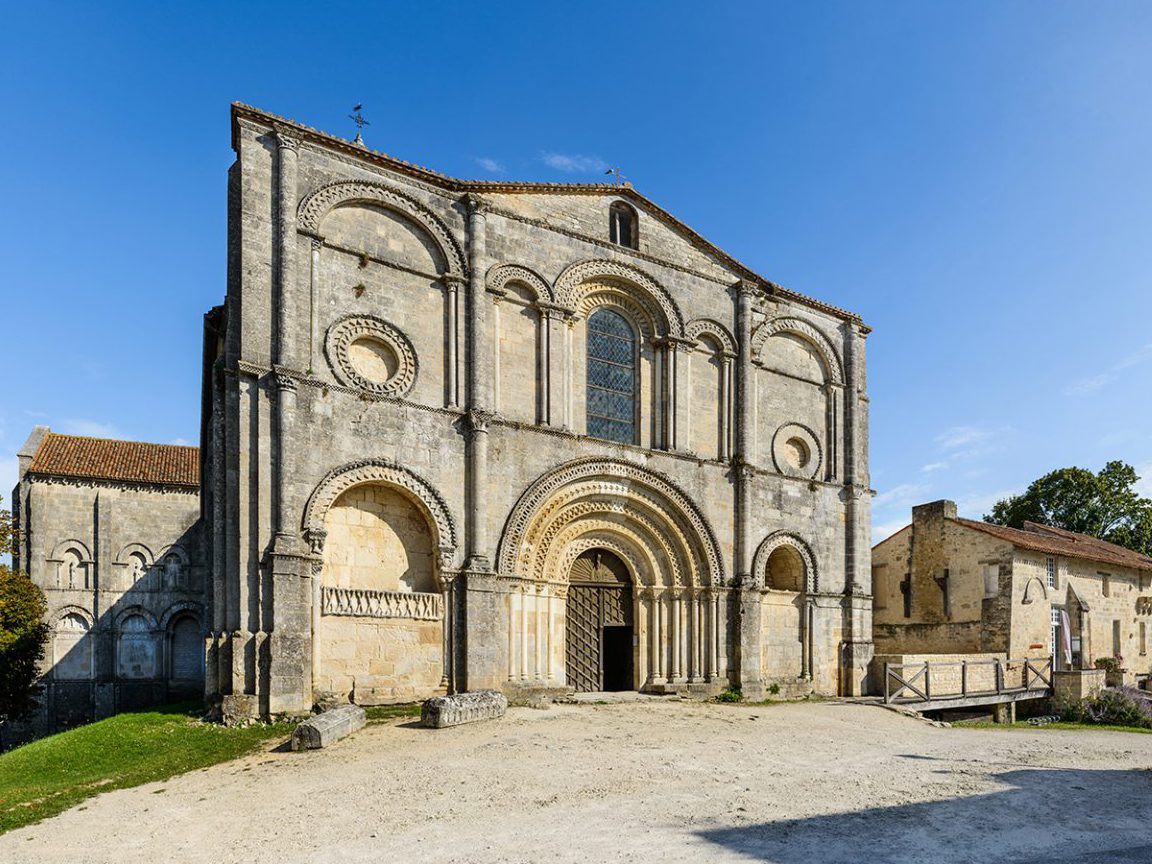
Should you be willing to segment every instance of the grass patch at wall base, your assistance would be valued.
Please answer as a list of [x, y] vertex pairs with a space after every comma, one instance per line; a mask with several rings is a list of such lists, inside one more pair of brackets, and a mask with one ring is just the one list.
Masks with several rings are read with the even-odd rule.
[[235, 729], [200, 721], [199, 714], [182, 706], [123, 714], [39, 740], [0, 755], [0, 833], [51, 817], [101, 792], [141, 785], [243, 756], [265, 742], [290, 735], [291, 724], [255, 725]]

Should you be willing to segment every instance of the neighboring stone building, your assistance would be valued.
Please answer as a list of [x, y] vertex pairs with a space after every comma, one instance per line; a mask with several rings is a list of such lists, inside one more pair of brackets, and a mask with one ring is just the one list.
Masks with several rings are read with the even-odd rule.
[[1054, 655], [1057, 668], [1091, 668], [1097, 658], [1120, 656], [1131, 673], [1147, 674], [1152, 666], [1148, 653], [1148, 626], [1152, 621], [1152, 558], [1089, 536], [1031, 523], [1020, 530], [957, 517], [956, 505], [948, 500], [914, 507], [912, 524], [873, 547], [874, 637], [877, 655], [999, 653], [1018, 658]]
[[864, 345], [868, 330], [856, 316], [782, 288], [758, 276], [628, 186], [457, 181], [245, 106], [235, 105], [229, 193], [229, 257], [227, 302], [206, 315], [204, 500], [213, 578], [206, 691], [231, 716], [304, 711], [326, 693], [364, 703], [410, 700], [449, 690], [496, 688], [514, 696], [570, 688], [713, 693], [734, 684], [754, 698], [774, 683], [790, 692], [859, 693], [871, 658], [870, 526]]
[[43, 589], [48, 602], [48, 621], [52, 629], [46, 652], [40, 713], [32, 721], [33, 734], [54, 731], [129, 709], [181, 698], [199, 698], [203, 691], [205, 573], [201, 553], [198, 448], [60, 435], [38, 425], [18, 454], [19, 481], [13, 496], [13, 515], [18, 541], [13, 563]]

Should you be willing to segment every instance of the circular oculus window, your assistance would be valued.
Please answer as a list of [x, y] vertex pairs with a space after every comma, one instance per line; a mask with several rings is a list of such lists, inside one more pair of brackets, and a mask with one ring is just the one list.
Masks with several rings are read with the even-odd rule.
[[371, 316], [354, 316], [341, 319], [329, 328], [325, 342], [325, 351], [334, 373], [341, 383], [379, 395], [401, 396], [408, 392], [414, 384], [417, 369], [415, 354], [410, 343], [401, 331], [385, 321]]
[[810, 478], [815, 478], [820, 469], [821, 455], [819, 444], [814, 434], [806, 427], [793, 422], [780, 427], [774, 435], [772, 449], [773, 459], [779, 472], [790, 476]]

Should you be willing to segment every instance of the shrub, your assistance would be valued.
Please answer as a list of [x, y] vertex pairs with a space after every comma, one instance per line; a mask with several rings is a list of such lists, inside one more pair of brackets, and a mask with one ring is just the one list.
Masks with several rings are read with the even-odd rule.
[[1139, 690], [1129, 687], [1104, 690], [1098, 695], [1065, 706], [1062, 718], [1068, 721], [1098, 725], [1111, 725], [1141, 728], [1152, 728], [1152, 704]]
[[743, 694], [739, 688], [729, 687], [715, 697], [715, 701], [723, 703], [738, 703], [743, 701]]
[[1123, 658], [1118, 656], [1116, 657], [1102, 657], [1095, 660], [1095, 668], [1101, 669], [1107, 672], [1117, 672], [1121, 671]]
[[[49, 627], [42, 622], [47, 608], [43, 593], [26, 575], [0, 563], [0, 723], [24, 718], [37, 705], [34, 698], [39, 664], [43, 657]], [[13, 552], [13, 535], [11, 513], [0, 509], [0, 556]]]
[[768, 689], [768, 692], [772, 695], [778, 695], [780, 691], [780, 686], [776, 683], [772, 683]]

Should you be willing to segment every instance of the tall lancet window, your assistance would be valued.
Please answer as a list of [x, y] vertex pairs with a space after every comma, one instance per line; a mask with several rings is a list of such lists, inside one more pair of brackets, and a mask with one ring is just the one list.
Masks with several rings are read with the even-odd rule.
[[621, 314], [609, 309], [599, 309], [588, 318], [587, 358], [587, 433], [594, 437], [629, 444], [636, 443], [636, 408], [637, 376], [636, 337], [631, 325]]

